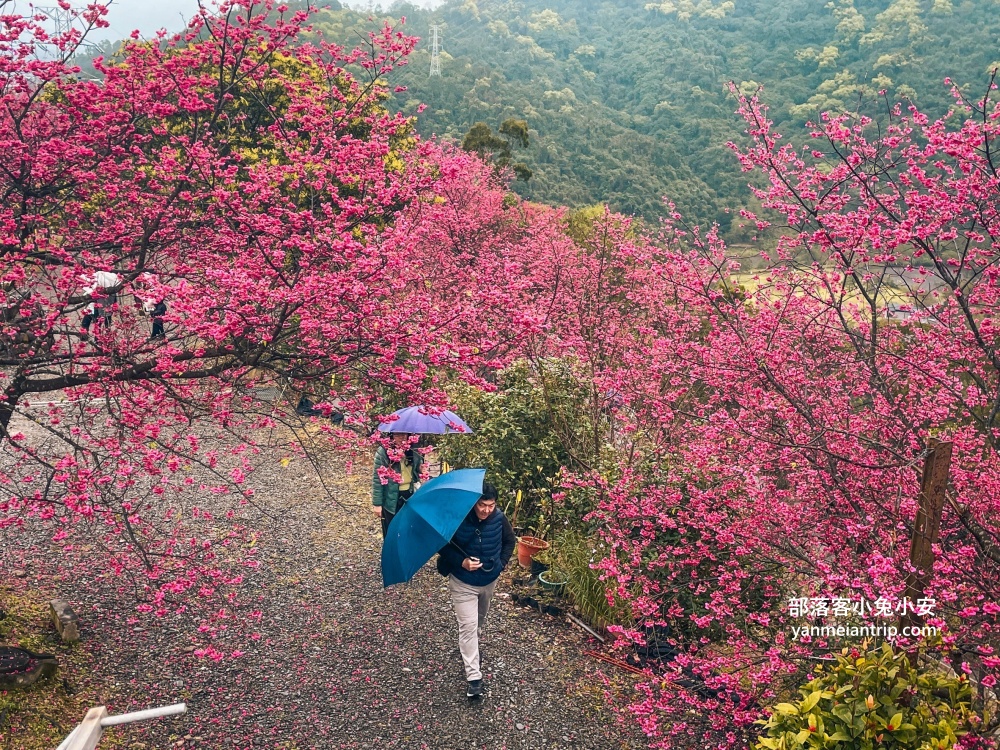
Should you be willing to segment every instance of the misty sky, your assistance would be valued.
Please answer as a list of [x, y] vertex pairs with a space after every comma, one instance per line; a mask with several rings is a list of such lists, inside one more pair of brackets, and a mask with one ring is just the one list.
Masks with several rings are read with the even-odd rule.
[[[112, 0], [107, 18], [111, 27], [93, 35], [95, 39], [103, 38], [120, 39], [128, 36], [133, 29], [139, 29], [145, 37], [162, 28], [177, 32], [183, 27], [184, 21], [194, 15], [198, 6], [197, 0]], [[442, 0], [410, 0], [413, 4], [424, 7], [434, 7], [441, 4]], [[368, 8], [368, 0], [348, 0], [345, 4], [353, 7]], [[375, 5], [390, 6], [391, 0], [381, 2], [376, 0]], [[74, 0], [73, 5], [80, 6], [85, 4], [80, 0]], [[318, 0], [317, 4], [322, 5], [322, 0]]]

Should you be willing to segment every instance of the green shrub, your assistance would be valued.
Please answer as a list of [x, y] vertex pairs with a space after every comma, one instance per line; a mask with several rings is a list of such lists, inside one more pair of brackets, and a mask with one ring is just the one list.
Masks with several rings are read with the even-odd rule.
[[836, 663], [816, 666], [814, 678], [800, 689], [801, 699], [776, 704], [769, 719], [758, 721], [767, 728], [756, 744], [757, 750], [795, 750], [799, 748], [824, 748], [847, 750], [948, 750], [961, 738], [973, 741], [982, 719], [971, 710], [972, 693], [968, 680], [912, 668], [903, 652], [895, 652], [886, 642], [882, 647], [862, 654], [845, 649], [836, 659]]
[[[454, 467], [487, 467], [487, 477], [498, 489], [502, 506], [514, 525], [529, 529], [538, 536], [543, 536], [553, 524], [552, 492], [559, 488], [561, 467], [573, 467], [574, 446], [592, 441], [592, 430], [589, 425], [588, 389], [575, 377], [571, 361], [553, 359], [532, 365], [525, 361], [516, 362], [499, 373], [496, 392], [487, 392], [460, 383], [449, 390], [454, 409], [475, 431], [472, 435], [453, 435], [439, 441], [438, 448], [443, 459]], [[570, 509], [575, 519], [581, 517], [593, 507], [575, 508]], [[518, 489], [522, 492], [520, 500], [516, 501]]]

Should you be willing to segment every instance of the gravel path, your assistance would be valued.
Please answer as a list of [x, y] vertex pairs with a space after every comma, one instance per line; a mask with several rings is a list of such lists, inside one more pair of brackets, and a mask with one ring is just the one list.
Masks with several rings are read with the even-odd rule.
[[[243, 584], [240, 598], [249, 603], [217, 644], [244, 654], [215, 663], [192, 653], [201, 644], [184, 614], [157, 620], [135, 620], [131, 602], [114, 579], [46, 570], [45, 544], [13, 552], [14, 535], [0, 539], [0, 565], [26, 568], [25, 585], [43, 600], [56, 593], [70, 600], [82, 617], [84, 646], [90, 653], [94, 674], [64, 674], [70, 684], [95, 685], [94, 698], [115, 713], [186, 700], [189, 714], [110, 731], [108, 747], [145, 748], [430, 748], [434, 750], [540, 748], [637, 749], [646, 746], [634, 731], [617, 724], [605, 705], [608, 686], [597, 662], [581, 653], [594, 645], [579, 631], [555, 619], [515, 606], [509, 596], [512, 570], [500, 581], [483, 647], [488, 687], [484, 699], [470, 703], [464, 696], [465, 680], [457, 645], [457, 628], [443, 580], [428, 564], [409, 585], [381, 589], [378, 558], [381, 540], [367, 503], [368, 469], [357, 466], [354, 476], [329, 471], [324, 483], [336, 490], [339, 504], [326, 499], [319, 481], [304, 460], [264, 463], [252, 476], [258, 498], [276, 517], [259, 536], [260, 567]], [[608, 675], [627, 689], [628, 675]]]

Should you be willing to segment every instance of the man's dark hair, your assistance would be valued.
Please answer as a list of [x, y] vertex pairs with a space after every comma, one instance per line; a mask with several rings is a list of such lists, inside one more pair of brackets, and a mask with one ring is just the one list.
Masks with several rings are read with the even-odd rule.
[[481, 499], [489, 501], [489, 500], [496, 501], [498, 500], [498, 492], [494, 485], [484, 481]]

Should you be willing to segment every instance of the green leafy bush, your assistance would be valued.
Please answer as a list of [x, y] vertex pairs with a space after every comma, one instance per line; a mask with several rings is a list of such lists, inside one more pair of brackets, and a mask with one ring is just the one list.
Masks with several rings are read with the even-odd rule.
[[[572, 446], [592, 440], [592, 431], [587, 422], [589, 392], [574, 375], [571, 363], [564, 360], [547, 360], [533, 365], [523, 360], [510, 365], [499, 374], [496, 392], [487, 392], [462, 384], [452, 387], [450, 394], [454, 408], [474, 429], [473, 435], [454, 435], [440, 441], [439, 450], [443, 459], [454, 467], [487, 467], [487, 479], [497, 487], [501, 504], [514, 525], [529, 529], [542, 537], [553, 524], [552, 492], [559, 488], [561, 468], [573, 466]], [[576, 519], [593, 508], [574, 508], [570, 510]], [[523, 495], [516, 501], [518, 489]]]
[[799, 748], [824, 748], [847, 750], [946, 750], [963, 738], [962, 747], [977, 747], [977, 727], [983, 723], [971, 707], [972, 692], [967, 679], [912, 668], [904, 653], [896, 652], [886, 642], [882, 647], [862, 654], [845, 649], [834, 664], [816, 666], [814, 678], [800, 689], [802, 699], [775, 704], [769, 719], [759, 721], [767, 728], [756, 744], [757, 750], [795, 750]]

